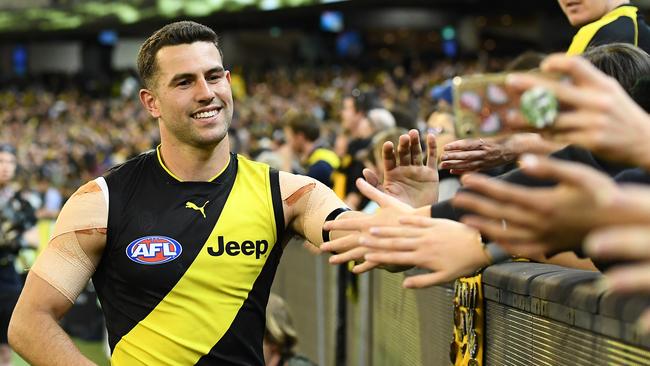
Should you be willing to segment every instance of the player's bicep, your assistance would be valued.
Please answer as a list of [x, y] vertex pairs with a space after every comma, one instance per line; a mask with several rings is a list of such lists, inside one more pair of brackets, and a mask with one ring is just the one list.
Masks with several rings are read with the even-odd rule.
[[73, 302], [86, 285], [93, 273], [101, 258], [106, 242], [106, 232], [108, 217], [108, 205], [104, 193], [95, 180], [81, 187], [66, 203], [59, 216], [55, 225], [52, 238], [37, 260], [32, 268], [32, 272], [57, 290], [71, 302]]
[[16, 321], [21, 322], [29, 320], [27, 317], [32, 317], [35, 311], [49, 314], [56, 319], [60, 319], [70, 308], [73, 304], [61, 291], [53, 286], [34, 272], [30, 272], [27, 277], [25, 284], [15, 308], [12, 318], [12, 322]]
[[279, 181], [280, 179], [281, 194], [287, 221], [292, 229], [297, 233], [316, 245], [320, 245], [324, 240], [323, 235], [323, 225], [326, 220], [334, 219], [339, 214], [347, 210], [345, 203], [330, 189], [315, 179], [305, 176], [296, 175], [284, 172], [280, 172]]

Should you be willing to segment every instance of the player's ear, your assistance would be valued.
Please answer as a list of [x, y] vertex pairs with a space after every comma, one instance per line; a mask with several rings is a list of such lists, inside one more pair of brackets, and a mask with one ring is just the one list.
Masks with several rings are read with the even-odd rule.
[[149, 113], [153, 118], [160, 118], [160, 112], [158, 100], [155, 94], [151, 90], [147, 89], [141, 89], [139, 93], [139, 97], [141, 102], [144, 107]]

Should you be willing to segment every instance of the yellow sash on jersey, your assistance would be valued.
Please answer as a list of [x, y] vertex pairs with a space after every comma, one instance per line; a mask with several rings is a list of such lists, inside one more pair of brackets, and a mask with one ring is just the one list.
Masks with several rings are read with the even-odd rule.
[[574, 37], [570, 46], [566, 54], [570, 56], [582, 54], [588, 46], [594, 35], [603, 27], [621, 17], [628, 17], [633, 21], [635, 34], [634, 41], [634, 45], [638, 46], [638, 39], [637, 8], [633, 6], [620, 6], [605, 15], [600, 19], [594, 22], [588, 24], [580, 28], [580, 29]]

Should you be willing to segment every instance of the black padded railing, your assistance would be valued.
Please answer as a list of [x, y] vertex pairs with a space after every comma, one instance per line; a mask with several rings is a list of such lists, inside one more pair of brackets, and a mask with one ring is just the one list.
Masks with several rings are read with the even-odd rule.
[[650, 306], [650, 296], [639, 295], [627, 296], [610, 293], [593, 284], [602, 277], [601, 273], [563, 268], [558, 266], [532, 263], [515, 262], [493, 266], [486, 269], [483, 276], [484, 294], [486, 302], [486, 365], [650, 365], [650, 337], [644, 336], [637, 331], [635, 322], [643, 311]]

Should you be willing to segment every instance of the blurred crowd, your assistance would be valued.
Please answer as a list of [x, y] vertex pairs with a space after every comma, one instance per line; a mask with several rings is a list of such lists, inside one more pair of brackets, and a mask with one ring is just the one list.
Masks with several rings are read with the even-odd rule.
[[[126, 77], [110, 96], [90, 96], [84, 92], [82, 87], [73, 81], [57, 83], [58, 93], [45, 81], [16, 88], [10, 87], [0, 91], [0, 127], [2, 131], [0, 142], [19, 147], [17, 181], [26, 188], [36, 187], [41, 181], [60, 191], [63, 197], [69, 197], [79, 185], [101, 174], [111, 167], [156, 146], [159, 142], [157, 125], [147, 114], [137, 98], [137, 86], [133, 87], [134, 78]], [[286, 113], [291, 110], [302, 111], [313, 114], [323, 126], [323, 139], [333, 144], [336, 135], [341, 133], [340, 118], [343, 97], [355, 90], [374, 93], [383, 106], [403, 116], [399, 121], [405, 128], [413, 128], [425, 121], [436, 100], [431, 95], [432, 87], [454, 75], [486, 69], [476, 62], [456, 63], [441, 61], [427, 67], [422, 63], [413, 64], [408, 73], [403, 65], [388, 71], [382, 70], [367, 72], [348, 67], [319, 70], [302, 68], [273, 70], [247, 74], [245, 78], [238, 74], [233, 77], [233, 89], [237, 106], [231, 129], [231, 137], [237, 152], [254, 158], [262, 152], [280, 148], [286, 141], [283, 131]]]

